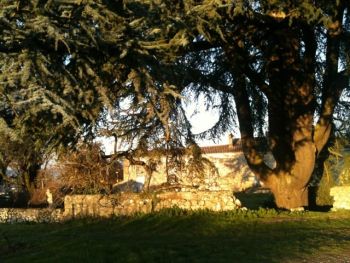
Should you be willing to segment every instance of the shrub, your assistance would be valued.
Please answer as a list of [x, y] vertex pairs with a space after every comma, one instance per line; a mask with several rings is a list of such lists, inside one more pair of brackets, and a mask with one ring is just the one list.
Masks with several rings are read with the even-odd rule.
[[330, 194], [330, 190], [335, 184], [334, 176], [332, 175], [329, 162], [326, 161], [324, 164], [324, 172], [322, 178], [320, 182], [317, 190], [316, 203], [319, 206], [332, 206], [334, 201], [332, 196], [331, 198]]
[[342, 153], [341, 167], [342, 167], [339, 175], [338, 182], [339, 180], [339, 185], [350, 185], [350, 153], [349, 153], [345, 150], [343, 154]]
[[57, 167], [57, 174], [56, 178], [62, 190], [78, 194], [85, 194], [108, 193], [111, 191], [112, 187], [122, 176], [122, 167], [118, 160], [113, 160], [110, 162], [101, 156], [101, 145], [96, 143], [88, 145], [86, 144], [81, 144], [75, 152], [68, 152], [58, 158]]
[[350, 158], [349, 147], [346, 146], [350, 143], [346, 140], [341, 138], [337, 138], [332, 146], [328, 148], [329, 156], [324, 163], [323, 175], [321, 180], [318, 186], [316, 201], [317, 205], [326, 206], [332, 205], [334, 201], [330, 194], [330, 188], [336, 185], [350, 185]]
[[349, 143], [347, 140], [343, 139], [337, 139], [332, 147], [329, 147], [329, 151], [330, 155], [326, 162], [328, 164], [329, 172], [333, 177], [334, 180], [337, 185], [350, 185], [350, 159], [349, 146], [348, 148]]

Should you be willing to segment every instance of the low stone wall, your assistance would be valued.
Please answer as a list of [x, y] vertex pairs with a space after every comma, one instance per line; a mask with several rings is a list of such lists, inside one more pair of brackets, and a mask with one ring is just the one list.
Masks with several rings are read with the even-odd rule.
[[339, 186], [335, 187], [332, 187], [330, 191], [330, 195], [333, 197], [334, 201], [333, 206], [333, 210], [342, 209], [346, 209], [350, 210], [350, 186]]
[[83, 217], [87, 216], [98, 217], [107, 217], [123, 215], [131, 215], [137, 213], [148, 213], [167, 208], [177, 207], [190, 210], [207, 209], [215, 211], [220, 211], [231, 210], [239, 208], [240, 204], [239, 200], [234, 197], [232, 191], [218, 191], [214, 192], [206, 191], [195, 191], [191, 192], [167, 192], [155, 194], [149, 194], [123, 193], [112, 195], [69, 195], [65, 197], [64, 204], [64, 211], [60, 209], [28, 209], [0, 208], [0, 223], [31, 222], [58, 222], [77, 217]]
[[215, 211], [219, 211], [232, 210], [240, 207], [240, 202], [236, 200], [231, 191], [218, 191], [216, 192], [198, 191], [196, 192], [169, 192], [154, 194], [143, 194], [125, 193], [107, 196], [99, 195], [74, 195], [65, 197], [65, 206], [64, 217], [91, 216], [109, 217], [115, 215], [130, 215], [136, 213], [147, 213], [160, 210], [166, 208], [178, 207], [184, 209], [196, 210], [201, 209], [207, 209]]
[[63, 211], [60, 209], [28, 209], [6, 208], [0, 208], [0, 223], [6, 223], [29, 222], [58, 222], [63, 220]]

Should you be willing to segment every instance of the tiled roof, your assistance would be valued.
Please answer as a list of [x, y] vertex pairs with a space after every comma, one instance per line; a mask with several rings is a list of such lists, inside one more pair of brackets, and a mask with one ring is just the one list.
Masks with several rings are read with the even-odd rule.
[[208, 146], [202, 147], [200, 148], [202, 153], [204, 154], [217, 153], [225, 153], [234, 152], [238, 152], [242, 151], [241, 145], [237, 143], [237, 144], [230, 146], [232, 145], [224, 145]]

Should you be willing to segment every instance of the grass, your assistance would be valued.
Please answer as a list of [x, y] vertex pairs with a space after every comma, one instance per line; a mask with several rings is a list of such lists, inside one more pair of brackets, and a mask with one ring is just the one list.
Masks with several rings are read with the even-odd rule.
[[323, 253], [341, 253], [350, 247], [350, 212], [334, 212], [324, 213], [308, 212], [298, 213], [278, 212], [274, 210], [243, 211], [215, 213], [206, 211], [188, 212], [177, 209], [171, 209], [152, 214], [115, 218], [106, 220], [96, 219], [84, 219], [54, 224], [0, 224], [0, 262], [179, 262], [282, 262], [291, 258], [300, 259], [317, 256]]

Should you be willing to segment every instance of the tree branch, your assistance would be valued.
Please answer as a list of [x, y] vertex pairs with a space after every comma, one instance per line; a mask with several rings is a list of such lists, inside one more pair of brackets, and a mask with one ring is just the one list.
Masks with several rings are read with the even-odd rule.
[[236, 103], [236, 109], [239, 122], [239, 126], [241, 135], [242, 145], [243, 151], [249, 166], [253, 171], [261, 180], [266, 181], [271, 173], [271, 169], [264, 163], [263, 157], [259, 150], [259, 143], [254, 137], [254, 130], [252, 125], [253, 123], [249, 101], [248, 92], [247, 94], [245, 79], [241, 75], [237, 77], [236, 82], [233, 93]]
[[321, 110], [320, 117], [316, 125], [314, 135], [314, 140], [317, 152], [319, 154], [328, 141], [332, 128], [332, 116], [336, 105], [344, 88], [348, 86], [349, 82], [349, 77], [345, 71], [338, 73], [338, 66], [340, 54], [340, 47], [342, 27], [342, 22], [344, 11], [344, 7], [339, 4], [337, 14], [333, 23], [333, 26], [328, 30], [327, 35], [326, 64], [323, 86]]
[[335, 108], [342, 92], [345, 88], [349, 86], [349, 76], [344, 71], [337, 74], [337, 76], [334, 80], [332, 85], [333, 89], [332, 92], [328, 92], [328, 96], [323, 95], [323, 99], [320, 117], [316, 125], [314, 135], [314, 140], [316, 147], [318, 155], [326, 144], [330, 135], [332, 128], [332, 116]]

